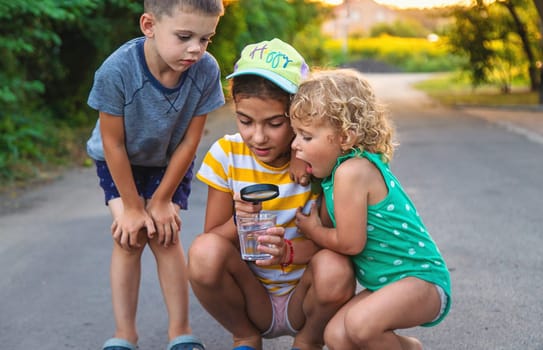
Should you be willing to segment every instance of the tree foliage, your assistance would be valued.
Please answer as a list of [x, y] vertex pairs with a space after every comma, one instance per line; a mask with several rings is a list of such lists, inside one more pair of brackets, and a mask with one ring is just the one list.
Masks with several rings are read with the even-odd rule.
[[[96, 118], [96, 113], [87, 107], [86, 102], [95, 71], [105, 58], [121, 44], [132, 37], [141, 36], [138, 21], [143, 9], [143, 1], [125, 0], [0, 0], [0, 18], [3, 24], [0, 28], [0, 105], [0, 180], [15, 179], [19, 176], [25, 177], [38, 170], [32, 165], [60, 160], [70, 152], [70, 130], [79, 127], [89, 128]], [[277, 37], [295, 44], [306, 57], [322, 61], [323, 52], [318, 49], [319, 44], [318, 22], [322, 20], [320, 4], [304, 0], [241, 0], [237, 1], [226, 1], [225, 15], [220, 20], [216, 35], [209, 49], [219, 61], [223, 76], [230, 73], [242, 47], [248, 43]], [[306, 38], [312, 38], [315, 45], [307, 50]], [[75, 147], [83, 147], [83, 139]]]
[[0, 0], [0, 17], [3, 24], [0, 28], [0, 78], [1, 83], [0, 92], [0, 180], [15, 180], [37, 175], [39, 166], [64, 162], [72, 147], [69, 142], [72, 138], [66, 128], [88, 123], [85, 112], [85, 102], [93, 72], [106, 52], [118, 45], [120, 37], [134, 34], [134, 22], [142, 7], [127, 0], [44, 0], [38, 1], [16, 0]]
[[452, 51], [465, 55], [468, 59], [465, 69], [470, 75], [472, 84], [476, 86], [489, 82], [498, 81], [503, 91], [508, 91], [512, 80], [520, 75], [530, 78], [532, 89], [536, 89], [540, 83], [537, 72], [537, 62], [541, 55], [539, 45], [539, 19], [534, 4], [531, 0], [504, 0], [487, 3], [481, 0], [476, 0], [468, 7], [457, 7], [451, 12], [456, 22], [447, 33], [449, 38]]

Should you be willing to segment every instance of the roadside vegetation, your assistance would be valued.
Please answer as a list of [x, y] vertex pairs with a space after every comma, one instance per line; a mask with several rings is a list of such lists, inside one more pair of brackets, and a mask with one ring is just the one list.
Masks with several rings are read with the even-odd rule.
[[495, 85], [489, 84], [482, 85], [475, 88], [471, 85], [468, 78], [457, 73], [446, 73], [439, 74], [425, 81], [417, 83], [414, 87], [424, 92], [434, 99], [447, 106], [469, 105], [472, 106], [490, 106], [494, 107], [507, 106], [527, 106], [531, 105], [535, 106], [539, 104], [539, 93], [532, 91], [526, 86], [527, 81], [521, 82], [513, 85], [508, 93], [504, 93], [500, 88]]
[[[538, 13], [531, 0], [502, 0], [489, 3], [473, 0], [472, 6], [446, 9], [409, 18], [402, 18], [392, 23], [380, 23], [366, 33], [355, 33], [342, 40], [326, 37], [321, 31], [322, 23], [333, 16], [333, 8], [311, 0], [225, 0], [226, 10], [209, 50], [218, 59], [224, 77], [229, 74], [238, 54], [247, 42], [264, 40], [277, 37], [294, 44], [313, 67], [335, 67], [363, 60], [382, 62], [402, 72], [432, 72], [439, 73], [432, 79], [417, 86], [445, 104], [524, 104], [539, 104], [537, 90], [540, 86], [541, 50], [539, 46]], [[94, 73], [105, 57], [126, 40], [141, 35], [138, 26], [143, 1], [121, 0], [74, 0], [70, 1], [44, 0], [36, 2], [24, 0], [0, 0], [0, 16], [4, 25], [0, 29], [0, 106], [0, 191], [52, 178], [65, 167], [76, 165], [91, 165], [85, 151], [85, 143], [98, 115], [85, 104]], [[427, 19], [435, 16], [441, 18], [433, 23]]]
[[359, 38], [350, 38], [347, 43], [348, 52], [346, 56], [343, 50], [343, 41], [336, 39], [330, 39], [325, 42], [326, 51], [331, 55], [332, 65], [336, 66], [344, 63], [367, 59], [383, 62], [398, 68], [404, 72], [446, 72], [458, 70], [466, 59], [461, 56], [451, 53], [450, 48], [444, 39], [438, 39], [431, 41], [424, 37], [410, 37], [392, 36], [388, 34], [381, 34], [377, 37]]

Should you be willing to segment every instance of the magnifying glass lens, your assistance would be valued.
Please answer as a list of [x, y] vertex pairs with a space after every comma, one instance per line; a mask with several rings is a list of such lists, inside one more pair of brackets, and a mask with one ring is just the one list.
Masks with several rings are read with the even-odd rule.
[[266, 201], [275, 198], [279, 195], [279, 190], [278, 186], [271, 184], [258, 184], [252, 185], [242, 188], [240, 192], [241, 199], [245, 201], [253, 202], [257, 202]]

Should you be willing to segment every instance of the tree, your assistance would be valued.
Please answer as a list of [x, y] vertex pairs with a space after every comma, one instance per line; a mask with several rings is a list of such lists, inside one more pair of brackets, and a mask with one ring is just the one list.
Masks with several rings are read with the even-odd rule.
[[88, 118], [83, 117], [86, 106], [86, 99], [93, 72], [99, 63], [116, 46], [137, 28], [137, 13], [141, 12], [141, 5], [130, 0], [43, 0], [39, 1], [17, 0], [0, 0], [0, 18], [3, 24], [0, 28], [0, 81], [0, 154], [0, 181], [16, 180], [20, 177], [27, 177], [38, 172], [36, 165], [65, 161], [69, 154], [68, 139], [63, 139], [66, 128], [88, 123]]
[[517, 1], [517, 4], [510, 0], [505, 1], [498, 1], [498, 3], [504, 6], [510, 14], [513, 20], [516, 31], [521, 40], [524, 52], [528, 61], [530, 82], [531, 91], [537, 91], [540, 85], [539, 73], [539, 69], [537, 66], [536, 56], [532, 47], [533, 45], [528, 34], [528, 24], [522, 20], [518, 10], [517, 9], [520, 5], [520, 1]]
[[[530, 0], [500, 0], [486, 4], [483, 0], [478, 0], [468, 8], [458, 7], [452, 12], [457, 22], [451, 32], [451, 43], [454, 50], [464, 53], [469, 59], [466, 69], [471, 75], [474, 86], [487, 81], [493, 72], [497, 71], [499, 66], [505, 70], [507, 66], [510, 71], [501, 76], [512, 77], [513, 72], [524, 66], [527, 71], [532, 91], [536, 91], [541, 85], [541, 81], [538, 70], [540, 51], [537, 44], [538, 38], [534, 33], [540, 32], [537, 29], [536, 12]], [[508, 81], [512, 80], [508, 78], [502, 86], [502, 91], [509, 91]]]
[[[70, 150], [80, 156], [85, 151], [82, 144], [84, 136], [75, 137], [73, 129], [90, 127], [96, 118], [96, 113], [87, 106], [86, 102], [95, 71], [105, 58], [125, 41], [141, 34], [137, 21], [143, 9], [142, 0], [0, 0], [0, 18], [3, 24], [0, 28], [0, 138], [0, 181], [13, 180], [39, 173], [37, 163], [51, 164], [69, 160]], [[223, 76], [230, 73], [240, 51], [247, 43], [277, 37], [294, 44], [308, 60], [323, 56], [319, 26], [322, 4], [308, 0], [225, 0], [225, 14], [219, 23], [217, 34], [209, 48], [220, 64]]]
[[248, 43], [277, 38], [281, 39], [292, 44], [309, 60], [316, 63], [324, 62], [325, 53], [322, 49], [322, 37], [320, 31], [320, 24], [323, 20], [326, 11], [322, 4], [306, 0], [291, 0], [287, 1], [267, 0], [237, 0], [226, 2], [225, 15], [220, 20], [216, 35], [209, 49], [219, 61], [223, 76], [231, 73], [234, 63], [242, 49]]
[[[540, 36], [543, 37], [543, 26], [541, 25], [541, 21], [543, 21], [543, 0], [534, 0], [534, 3], [537, 10], [539, 16], [540, 26]], [[539, 104], [543, 106], [543, 70], [541, 70], [540, 73], [540, 78], [539, 97]], [[540, 45], [542, 45], [541, 42], [540, 40]]]
[[449, 40], [453, 53], [464, 55], [468, 58], [465, 68], [469, 73], [474, 87], [478, 86], [488, 81], [488, 77], [490, 68], [490, 62], [494, 54], [490, 44], [494, 30], [494, 23], [488, 19], [488, 9], [482, 0], [477, 0], [477, 2], [470, 7], [455, 7], [452, 13], [455, 20], [454, 26], [450, 29], [448, 34]]

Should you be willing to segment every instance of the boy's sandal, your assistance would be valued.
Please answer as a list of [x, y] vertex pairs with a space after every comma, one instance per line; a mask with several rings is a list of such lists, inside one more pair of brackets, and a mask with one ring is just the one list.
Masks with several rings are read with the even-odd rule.
[[167, 350], [206, 350], [201, 340], [197, 337], [193, 335], [182, 335], [173, 339], [168, 345]]
[[233, 350], [256, 350], [256, 349], [250, 346], [245, 345], [242, 345], [238, 346], [232, 349]]
[[136, 350], [136, 346], [126, 340], [119, 338], [111, 338], [105, 342], [103, 346], [103, 350]]

